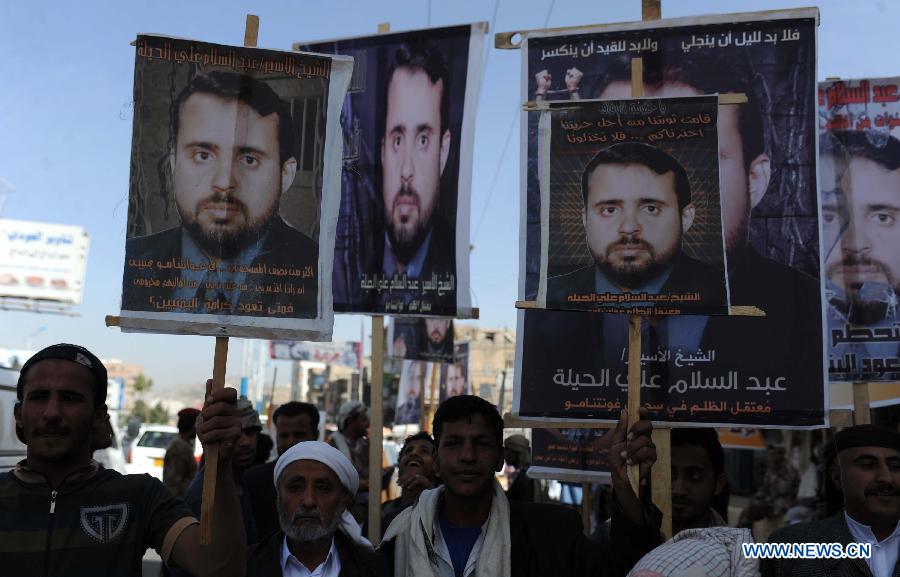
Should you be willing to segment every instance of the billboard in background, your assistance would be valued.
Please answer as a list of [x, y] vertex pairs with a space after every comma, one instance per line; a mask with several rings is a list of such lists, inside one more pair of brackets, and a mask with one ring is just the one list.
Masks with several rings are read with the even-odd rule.
[[356, 341], [344, 342], [309, 342], [274, 340], [269, 342], [269, 348], [270, 358], [276, 360], [309, 361], [319, 362], [331, 365], [339, 365], [360, 371], [362, 351], [361, 343]]
[[88, 233], [81, 227], [4, 219], [0, 219], [0, 297], [9, 297], [53, 301], [72, 305], [81, 303], [84, 285], [89, 239]]

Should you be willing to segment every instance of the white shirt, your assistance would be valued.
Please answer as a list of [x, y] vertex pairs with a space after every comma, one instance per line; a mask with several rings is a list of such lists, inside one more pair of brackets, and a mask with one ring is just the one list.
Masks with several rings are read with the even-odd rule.
[[884, 540], [879, 542], [869, 526], [863, 525], [851, 518], [845, 511], [844, 516], [848, 527], [851, 534], [856, 541], [862, 543], [870, 543], [872, 547], [872, 556], [866, 561], [874, 577], [891, 577], [900, 552], [900, 522], [892, 534]]
[[285, 577], [338, 577], [340, 572], [341, 567], [338, 553], [333, 538], [330, 549], [324, 561], [315, 570], [311, 571], [296, 558], [289, 550], [287, 537], [285, 536], [283, 543], [281, 555], [281, 561], [282, 575]]

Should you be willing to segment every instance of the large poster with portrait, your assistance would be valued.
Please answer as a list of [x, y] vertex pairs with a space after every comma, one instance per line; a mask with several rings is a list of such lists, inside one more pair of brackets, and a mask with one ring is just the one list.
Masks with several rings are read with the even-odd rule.
[[387, 358], [421, 360], [438, 363], [447, 363], [453, 361], [454, 349], [454, 336], [453, 323], [452, 319], [437, 317], [433, 318], [421, 317], [394, 317], [388, 327]]
[[718, 143], [716, 128], [718, 98], [714, 96], [553, 102], [541, 113], [538, 156], [543, 160], [541, 174], [542, 243], [538, 301], [544, 308], [556, 310], [579, 310], [660, 315], [728, 313], [725, 253], [719, 196]]
[[822, 204], [829, 360], [829, 377], [835, 381], [900, 381], [900, 319], [898, 315], [898, 294], [900, 290], [900, 117], [900, 77], [823, 82], [819, 84], [820, 176], [820, 200]]
[[338, 312], [464, 317], [472, 316], [469, 283], [469, 223], [474, 125], [486, 23], [312, 43], [295, 43], [295, 48], [331, 54], [351, 55], [355, 60], [352, 83], [342, 111], [344, 147], [341, 202], [337, 230], [333, 276], [334, 308]]
[[424, 361], [403, 360], [400, 378], [395, 412], [394, 425], [419, 424], [425, 399], [429, 394], [426, 388], [431, 384], [433, 365]]
[[[522, 35], [523, 101], [630, 98], [632, 58], [642, 57], [644, 97], [661, 98], [733, 93], [746, 95], [747, 103], [718, 107], [720, 193], [731, 304], [759, 307], [766, 317], [690, 316], [649, 317], [642, 325], [641, 399], [655, 421], [684, 424], [740, 424], [764, 427], [817, 427], [826, 422], [825, 365], [816, 165], [816, 45], [817, 9], [803, 9], [618, 24]], [[549, 311], [520, 311], [514, 412], [526, 418], [614, 420], [627, 399], [628, 320], [626, 315]], [[520, 297], [532, 301], [538, 293], [542, 236], [538, 143], [540, 112], [523, 112], [522, 175], [523, 180]]]
[[349, 58], [235, 47], [157, 36], [138, 36], [136, 43], [133, 134], [127, 234], [120, 322], [123, 330], [322, 341], [330, 339], [332, 328], [331, 271], [340, 182], [340, 109], [350, 78], [353, 62]]

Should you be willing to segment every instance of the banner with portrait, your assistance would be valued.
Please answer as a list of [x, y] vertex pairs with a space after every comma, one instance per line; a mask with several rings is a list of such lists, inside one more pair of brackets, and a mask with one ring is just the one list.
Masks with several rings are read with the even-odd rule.
[[471, 394], [471, 389], [469, 380], [470, 370], [470, 341], [456, 343], [454, 346], [454, 354], [452, 362], [447, 362], [440, 365], [440, 391], [439, 402], [442, 402], [451, 397], [460, 395]]
[[598, 310], [611, 313], [666, 314], [728, 314], [728, 301], [724, 244], [719, 194], [718, 145], [716, 126], [718, 96], [565, 102], [550, 102], [540, 114], [539, 143], [541, 186], [542, 225], [541, 274], [537, 300], [542, 307], [555, 310]]
[[529, 478], [551, 479], [574, 482], [598, 482], [611, 480], [608, 457], [612, 435], [612, 429], [550, 429], [536, 428], [532, 430], [531, 449], [531, 465], [527, 472]]
[[132, 157], [120, 327], [127, 332], [160, 332], [321, 341], [331, 339], [333, 320], [331, 281], [333, 248], [340, 186], [340, 110], [353, 68], [351, 58], [227, 46], [159, 36], [138, 36], [136, 43]]
[[[719, 106], [717, 121], [719, 145], [719, 183], [731, 305], [759, 307], [766, 317], [680, 315], [644, 318], [642, 333], [641, 399], [655, 421], [702, 426], [817, 427], [826, 423], [825, 367], [816, 162], [816, 8], [615, 24], [567, 30], [522, 33], [523, 101], [627, 99], [632, 95], [631, 59], [642, 57], [644, 98], [661, 98], [716, 94], [745, 94], [746, 104]], [[514, 413], [533, 420], [559, 419], [614, 420], [627, 400], [627, 315], [532, 310], [520, 311]], [[520, 299], [534, 300], [538, 297], [542, 245], [539, 137], [540, 111], [523, 113]]]
[[823, 82], [819, 84], [820, 176], [820, 200], [822, 204], [829, 377], [833, 381], [900, 381], [900, 322], [898, 304], [900, 289], [900, 115], [900, 77]]
[[447, 318], [405, 317], [393, 317], [388, 329], [387, 358], [422, 360], [429, 362], [446, 363], [453, 361], [454, 341], [453, 321]]
[[469, 285], [469, 223], [474, 125], [487, 23], [309, 43], [294, 43], [295, 49], [354, 56], [353, 80], [342, 111], [344, 148], [341, 202], [336, 236], [333, 281], [335, 311], [348, 313], [470, 317], [472, 313]]
[[403, 360], [398, 390], [394, 421], [394, 425], [419, 424], [425, 399], [431, 393], [426, 390], [430, 383], [433, 365], [424, 361]]

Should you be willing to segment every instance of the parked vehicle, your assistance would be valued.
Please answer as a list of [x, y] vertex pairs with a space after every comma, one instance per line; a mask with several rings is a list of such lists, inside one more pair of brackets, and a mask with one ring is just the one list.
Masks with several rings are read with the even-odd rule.
[[[162, 475], [163, 463], [166, 451], [169, 445], [178, 435], [178, 430], [175, 426], [163, 425], [142, 425], [139, 434], [126, 451], [126, 469], [128, 473], [147, 473], [162, 481]], [[202, 445], [195, 439], [195, 458], [199, 461], [202, 451]]]
[[16, 385], [19, 374], [18, 370], [4, 367], [0, 367], [0, 473], [10, 470], [20, 461], [26, 457], [26, 447], [17, 437], [15, 431], [15, 421], [13, 417], [13, 409], [17, 400], [16, 393]]

